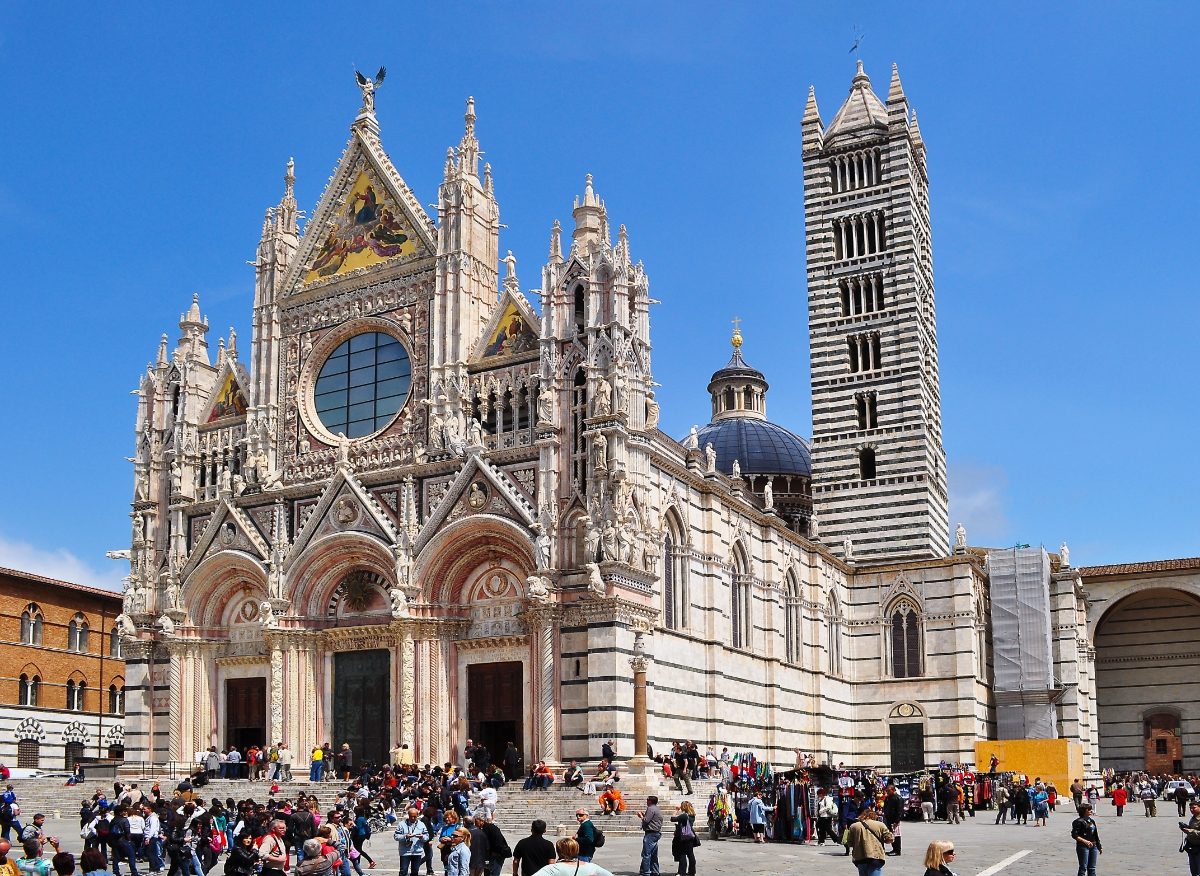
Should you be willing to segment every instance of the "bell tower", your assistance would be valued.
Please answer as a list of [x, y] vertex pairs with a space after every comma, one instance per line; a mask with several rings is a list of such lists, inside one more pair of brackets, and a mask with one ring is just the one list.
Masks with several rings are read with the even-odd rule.
[[813, 498], [821, 539], [841, 555], [849, 549], [855, 561], [885, 561], [946, 556], [949, 552], [947, 479], [942, 434], [926, 154], [915, 113], [911, 111], [894, 64], [886, 103], [877, 97], [860, 61], [847, 97], [827, 128], [823, 124], [811, 89], [802, 122], [813, 423]]

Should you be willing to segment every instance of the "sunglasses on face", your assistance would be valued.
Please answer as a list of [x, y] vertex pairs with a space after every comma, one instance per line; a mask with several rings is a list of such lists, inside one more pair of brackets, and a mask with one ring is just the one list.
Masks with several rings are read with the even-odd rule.
[[947, 855], [951, 855], [955, 854], [955, 850], [953, 849], [949, 849], [951, 850], [947, 850], [942, 854]]

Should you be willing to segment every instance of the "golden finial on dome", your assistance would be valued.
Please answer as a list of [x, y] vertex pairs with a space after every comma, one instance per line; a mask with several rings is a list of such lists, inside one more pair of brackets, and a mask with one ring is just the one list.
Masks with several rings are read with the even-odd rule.
[[739, 352], [743, 342], [743, 338], [739, 328], [741, 320], [739, 317], [735, 317], [732, 321], [734, 328], [731, 339], [731, 343], [735, 352]]

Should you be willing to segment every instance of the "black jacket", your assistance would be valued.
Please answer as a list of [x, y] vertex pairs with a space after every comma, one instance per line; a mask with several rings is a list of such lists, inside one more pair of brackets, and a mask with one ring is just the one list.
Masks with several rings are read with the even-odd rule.
[[904, 804], [898, 793], [892, 795], [886, 796], [883, 805], [883, 820], [889, 827], [898, 823], [902, 820]]
[[224, 873], [228, 876], [253, 876], [255, 869], [255, 864], [259, 857], [257, 850], [253, 848], [247, 849], [239, 842], [232, 847], [229, 856], [224, 865]]
[[482, 829], [488, 840], [488, 860], [500, 862], [512, 856], [511, 850], [499, 827], [493, 823], [489, 822], [483, 825]]
[[1102, 845], [1099, 837], [1098, 828], [1094, 820], [1091, 816], [1083, 816], [1081, 815], [1072, 822], [1071, 833], [1072, 838], [1078, 839], [1081, 838], [1091, 841], [1097, 850], [1102, 850]]

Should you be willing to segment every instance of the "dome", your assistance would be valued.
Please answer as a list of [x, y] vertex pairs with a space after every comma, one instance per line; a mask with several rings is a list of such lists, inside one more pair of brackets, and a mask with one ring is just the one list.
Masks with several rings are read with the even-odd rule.
[[743, 475], [758, 474], [811, 476], [811, 459], [809, 443], [784, 427], [763, 419], [738, 417], [718, 420], [700, 429], [696, 434], [699, 449], [703, 451], [707, 444], [712, 443], [717, 456], [717, 468], [727, 475], [732, 473], [733, 461], [737, 459]]
[[824, 133], [824, 142], [827, 147], [839, 138], [855, 134], [873, 134], [886, 133], [888, 128], [888, 113], [886, 108], [875, 94], [859, 60], [856, 75], [853, 80], [849, 95]]

